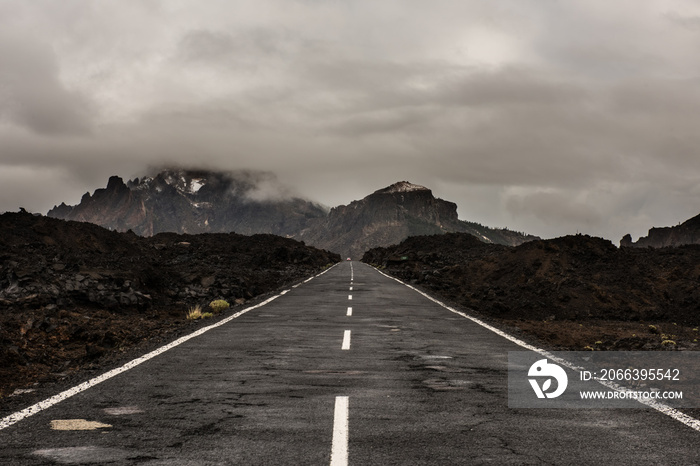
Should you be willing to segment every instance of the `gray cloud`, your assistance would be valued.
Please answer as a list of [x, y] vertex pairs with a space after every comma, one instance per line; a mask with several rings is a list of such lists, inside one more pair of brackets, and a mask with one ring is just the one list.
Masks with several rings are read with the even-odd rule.
[[682, 15], [677, 12], [671, 11], [665, 15], [667, 19], [671, 22], [684, 28], [692, 32], [700, 32], [700, 16], [696, 15]]
[[569, 197], [565, 192], [549, 191], [551, 192], [536, 192], [524, 195], [509, 195], [505, 200], [506, 209], [515, 217], [526, 216], [533, 216], [538, 221], [548, 224], [555, 224], [563, 221], [589, 230], [593, 227], [598, 227], [602, 221], [602, 216], [596, 207]]
[[258, 68], [264, 60], [281, 56], [289, 53], [299, 45], [293, 36], [285, 32], [260, 28], [256, 29], [230, 32], [224, 31], [197, 30], [189, 31], [180, 39], [174, 58], [187, 64], [191, 64], [218, 67], [235, 67], [240, 70], [244, 67]]
[[93, 110], [88, 99], [79, 92], [67, 89], [59, 79], [57, 61], [50, 48], [39, 43], [27, 42], [19, 38], [0, 34], [0, 114], [8, 121], [42, 135], [77, 135], [89, 133], [92, 125]]
[[586, 100], [591, 99], [588, 91], [580, 84], [570, 79], [566, 80], [544, 74], [539, 75], [530, 70], [515, 67], [501, 69], [489, 72], [480, 71], [465, 73], [445, 84], [440, 91], [439, 99], [445, 104], [474, 107], [488, 107], [509, 108], [517, 106], [554, 106], [565, 107], [585, 105]]
[[59, 201], [78, 202], [82, 193], [104, 186], [109, 175], [142, 176], [151, 167], [171, 164], [209, 168], [264, 170], [278, 173], [280, 183], [270, 181], [260, 195], [280, 193], [280, 184], [289, 184], [294, 191], [328, 205], [346, 203], [403, 178], [432, 188], [436, 195], [457, 202], [464, 218], [550, 237], [580, 231], [617, 239], [627, 232], [640, 236], [652, 225], [674, 224], [700, 212], [698, 193], [700, 134], [694, 125], [700, 118], [700, 60], [697, 56], [697, 14], [684, 0], [672, 0], [664, 5], [634, 0], [610, 2], [507, 0], [502, 2], [390, 0], [380, 2], [327, 2], [282, 0], [185, 2], [111, 0], [41, 3], [7, 0], [0, 7], [0, 113], [0, 211], [23, 207], [43, 212]]

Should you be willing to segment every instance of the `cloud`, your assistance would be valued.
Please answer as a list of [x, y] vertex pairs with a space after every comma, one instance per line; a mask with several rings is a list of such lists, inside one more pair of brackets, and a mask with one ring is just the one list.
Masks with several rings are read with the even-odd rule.
[[700, 32], [700, 15], [683, 15], [679, 13], [674, 11], [669, 11], [665, 16], [669, 21], [686, 29], [692, 32]]
[[288, 200], [298, 196], [290, 187], [285, 185], [279, 181], [277, 175], [271, 172], [264, 172], [238, 171], [233, 173], [234, 179], [243, 180], [249, 184], [250, 188], [244, 195], [248, 200], [258, 202], [275, 201]]
[[538, 73], [530, 69], [518, 67], [507, 67], [487, 72], [480, 70], [455, 77], [441, 86], [439, 98], [441, 103], [457, 106], [511, 108], [515, 106], [556, 106], [560, 107], [582, 105], [591, 97], [585, 85], [569, 78], [565, 79], [543, 73]]
[[[21, 207], [31, 211], [37, 211], [37, 206], [41, 206], [40, 213], [44, 213], [55, 204], [59, 204], [63, 201], [76, 204], [80, 201], [80, 194], [72, 189], [79, 181], [70, 173], [50, 167], [40, 167], [28, 165], [8, 166], [0, 166], [0, 183], [3, 193], [3, 201], [0, 205], [0, 213], [7, 211], [16, 211]], [[52, 201], [47, 197], [47, 193], [51, 193], [55, 196]]]
[[[0, 135], [0, 171], [13, 174], [15, 182], [0, 187], [0, 210], [15, 210], [22, 198], [27, 209], [45, 211], [58, 201], [76, 202], [84, 192], [104, 186], [109, 176], [140, 177], [153, 165], [180, 165], [229, 170], [246, 169], [271, 171], [302, 195], [329, 205], [343, 204], [402, 179], [431, 187], [438, 196], [457, 202], [465, 219], [551, 236], [587, 230], [617, 240], [623, 233], [644, 234], [649, 224], [673, 224], [697, 214], [700, 134], [694, 126], [700, 118], [700, 58], [697, 54], [697, 9], [688, 1], [643, 2], [624, 0], [612, 2], [509, 0], [501, 2], [400, 0], [337, 2], [262, 0], [253, 3], [233, 0], [181, 1], [32, 2], [8, 0], [0, 3]], [[260, 196], [280, 194], [274, 182]], [[63, 183], [48, 182], [48, 173], [57, 173]]]
[[91, 132], [94, 110], [89, 99], [78, 91], [67, 89], [60, 80], [56, 58], [49, 47], [23, 37], [0, 35], [0, 115], [8, 122], [22, 127], [41, 135], [85, 135]]
[[293, 36], [283, 31], [260, 28], [230, 33], [225, 31], [195, 30], [189, 31], [180, 39], [174, 59], [190, 64], [199, 64], [217, 67], [226, 66], [253, 66], [255, 61], [273, 57], [277, 57], [288, 52], [297, 45]]
[[533, 216], [540, 222], [547, 224], [556, 224], [563, 221], [583, 230], [589, 230], [600, 225], [603, 219], [601, 212], [589, 204], [570, 197], [570, 193], [560, 191], [551, 190], [547, 191], [537, 191], [524, 194], [512, 194], [507, 196], [505, 200], [505, 206], [509, 213], [515, 218], [522, 216]]

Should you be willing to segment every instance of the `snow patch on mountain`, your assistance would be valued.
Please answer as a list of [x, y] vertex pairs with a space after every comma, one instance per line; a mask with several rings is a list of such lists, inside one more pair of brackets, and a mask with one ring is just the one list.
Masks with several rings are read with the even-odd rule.
[[407, 181], [402, 181], [394, 184], [386, 188], [376, 191], [378, 193], [404, 193], [418, 191], [431, 191], [427, 188], [419, 185], [413, 184]]

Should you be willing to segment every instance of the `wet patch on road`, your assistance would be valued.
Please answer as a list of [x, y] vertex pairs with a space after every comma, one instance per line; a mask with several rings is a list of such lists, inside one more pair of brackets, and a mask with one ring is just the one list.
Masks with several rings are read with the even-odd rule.
[[114, 448], [107, 448], [92, 446], [82, 446], [80, 447], [74, 447], [58, 448], [37, 450], [33, 452], [33, 455], [40, 456], [60, 464], [107, 464], [120, 461], [128, 460], [139, 462], [157, 459], [156, 457], [146, 457], [136, 452]]
[[430, 388], [435, 391], [462, 390], [470, 386], [474, 385], [474, 382], [466, 380], [452, 379], [434, 378], [422, 380], [422, 383]]
[[122, 406], [118, 407], [105, 408], [103, 411], [107, 414], [116, 416], [127, 415], [139, 414], [145, 412], [137, 406]]

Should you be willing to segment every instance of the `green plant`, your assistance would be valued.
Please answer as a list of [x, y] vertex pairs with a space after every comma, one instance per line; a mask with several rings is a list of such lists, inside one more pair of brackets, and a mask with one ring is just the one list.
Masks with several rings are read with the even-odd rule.
[[201, 313], [201, 318], [209, 318], [213, 317], [214, 314], [210, 312], [203, 312], [205, 313]]
[[675, 346], [676, 344], [677, 343], [673, 340], [665, 340], [661, 342], [662, 346]]
[[209, 306], [212, 310], [215, 313], [219, 313], [224, 311], [230, 307], [230, 304], [226, 301], [222, 299], [212, 301], [209, 305]]
[[654, 334], [658, 333], [658, 329], [657, 327], [653, 325], [650, 325], [648, 326], [649, 332]]

